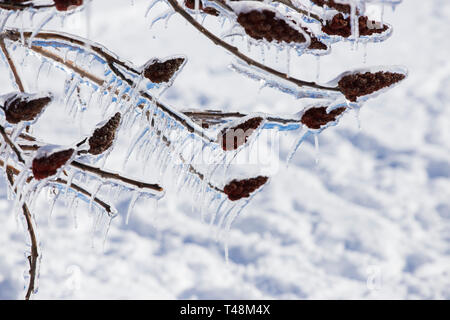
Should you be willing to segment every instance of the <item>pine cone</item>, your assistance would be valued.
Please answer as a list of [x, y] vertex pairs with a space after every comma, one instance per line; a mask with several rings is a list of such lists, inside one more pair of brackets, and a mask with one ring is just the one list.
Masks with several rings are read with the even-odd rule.
[[248, 12], [239, 14], [238, 17], [237, 22], [244, 27], [246, 33], [251, 37], [257, 40], [264, 39], [270, 42], [276, 40], [280, 42], [283, 41], [287, 43], [293, 42], [298, 43], [302, 43], [306, 41], [304, 35], [292, 27], [282, 19], [277, 19], [275, 16], [275, 12], [268, 10], [253, 10]]
[[74, 149], [70, 149], [66, 150], [60, 151], [54, 153], [33, 159], [32, 166], [32, 171], [35, 179], [38, 180], [44, 179], [51, 176], [56, 174], [58, 169], [64, 165], [72, 156], [74, 152]]
[[379, 90], [383, 88], [387, 87], [404, 79], [406, 75], [399, 73], [388, 72], [378, 71], [380, 72], [373, 73], [369, 72], [352, 74], [344, 76], [339, 80], [338, 85], [341, 91], [350, 101], [355, 102], [358, 97], [370, 94]]
[[231, 201], [236, 201], [242, 198], [246, 198], [250, 196], [250, 194], [258, 189], [268, 181], [268, 177], [262, 176], [257, 176], [259, 177], [249, 179], [239, 180], [234, 179], [223, 188], [225, 193]]
[[35, 95], [24, 94], [20, 92], [9, 97], [5, 102], [4, 109], [6, 121], [12, 124], [16, 124], [22, 121], [30, 121], [34, 120], [51, 101], [53, 99], [49, 96], [40, 97], [32, 99]]
[[253, 134], [254, 130], [258, 128], [264, 119], [260, 117], [256, 117], [248, 120], [234, 127], [225, 129], [222, 133], [221, 141], [222, 143], [222, 150], [227, 151], [236, 150], [240, 146], [246, 143], [249, 137]]
[[330, 122], [335, 121], [337, 117], [345, 111], [345, 107], [341, 107], [333, 110], [327, 113], [327, 107], [314, 107], [305, 111], [300, 121], [309, 128], [314, 129], [320, 129], [324, 125]]
[[175, 58], [170, 60], [162, 61], [158, 59], [153, 60], [145, 67], [144, 72], [144, 76], [154, 83], [169, 82], [175, 73], [181, 67], [185, 60], [184, 58]]
[[109, 149], [113, 143], [115, 136], [116, 131], [119, 126], [121, 118], [121, 115], [118, 111], [114, 116], [109, 119], [108, 122], [101, 127], [95, 129], [93, 134], [88, 141], [90, 148], [88, 152], [93, 155], [97, 155], [102, 153]]

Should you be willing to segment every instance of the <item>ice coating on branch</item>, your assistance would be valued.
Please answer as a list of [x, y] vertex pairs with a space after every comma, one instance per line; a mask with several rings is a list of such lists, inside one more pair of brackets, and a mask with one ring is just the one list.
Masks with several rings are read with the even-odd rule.
[[250, 66], [244, 62], [239, 60], [237, 60], [231, 64], [230, 67], [233, 71], [237, 72], [263, 84], [263, 86], [270, 87], [274, 88], [288, 94], [292, 95], [297, 98], [320, 98], [333, 99], [337, 98], [340, 94], [339, 92], [322, 90], [311, 88], [306, 86], [300, 87], [288, 81], [278, 77], [276, 77], [269, 73], [255, 67]]
[[404, 67], [398, 66], [374, 66], [376, 67], [358, 69], [351, 71], [345, 72], [340, 75], [328, 83], [329, 85], [338, 86], [347, 99], [353, 102], [360, 102], [376, 96], [385, 91], [391, 88], [406, 78], [408, 73]]
[[16, 124], [22, 121], [32, 121], [36, 119], [42, 112], [48, 104], [52, 101], [52, 97], [49, 93], [37, 94], [33, 94], [17, 92], [9, 94], [3, 97], [5, 102], [3, 108], [5, 115], [6, 121], [12, 124]]
[[56, 174], [58, 169], [65, 165], [71, 158], [74, 153], [74, 149], [68, 149], [64, 147], [55, 145], [47, 145], [38, 149], [32, 163], [32, 169], [35, 180], [40, 180]]

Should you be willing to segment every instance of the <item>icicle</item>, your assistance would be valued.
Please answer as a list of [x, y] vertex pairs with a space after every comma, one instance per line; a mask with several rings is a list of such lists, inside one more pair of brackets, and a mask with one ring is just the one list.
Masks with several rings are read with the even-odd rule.
[[154, 0], [151, 2], [150, 3], [146, 11], [144, 16], [146, 17], [144, 18], [147, 18], [150, 11], [155, 5], [161, 1], [162, 0]]
[[316, 56], [316, 82], [319, 82], [320, 72], [320, 56]]
[[288, 156], [286, 161], [287, 165], [287, 167], [298, 149], [305, 140], [310, 136], [311, 133], [308, 129], [307, 131], [303, 133], [292, 149], [292, 150]]
[[367, 62], [367, 42], [364, 42], [363, 47], [363, 64], [366, 64]]
[[90, 198], [89, 205], [89, 212], [91, 212], [93, 208], [94, 198], [95, 200], [96, 195], [100, 190], [103, 185], [103, 182], [99, 182], [95, 188], [94, 188]]
[[319, 136], [318, 138], [319, 134], [317, 133], [314, 134], [315, 151], [315, 164], [318, 165], [319, 163]]
[[129, 204], [126, 216], [126, 222], [125, 220], [126, 225], [128, 225], [130, 216], [132, 211], [133, 210], [136, 203], [139, 198], [140, 194], [140, 192], [138, 191], [134, 191], [131, 199]]
[[31, 35], [28, 40], [28, 47], [31, 48], [32, 44], [33, 41], [35, 37], [47, 23], [51, 21], [56, 14], [56, 12], [51, 12], [48, 16], [43, 19], [33, 31]]
[[287, 56], [286, 65], [286, 74], [289, 79], [290, 73], [290, 49], [292, 48], [288, 47], [287, 46], [286, 52]]

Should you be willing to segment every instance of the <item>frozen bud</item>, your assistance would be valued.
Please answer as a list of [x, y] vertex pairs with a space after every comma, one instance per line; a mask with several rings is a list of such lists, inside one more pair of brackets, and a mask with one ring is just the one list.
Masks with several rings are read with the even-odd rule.
[[[215, 9], [211, 7], [206, 7], [204, 8], [202, 3], [201, 0], [198, 0], [198, 9], [203, 12], [210, 15], [218, 16], [219, 14], [219, 12]], [[195, 4], [196, 0], [185, 0], [184, 3], [184, 5], [188, 8], [192, 10], [195, 10]]]
[[[341, 13], [337, 14], [330, 20], [325, 23], [322, 28], [322, 31], [329, 35], [338, 35], [346, 38], [352, 35], [352, 28], [349, 15], [346, 19]], [[358, 18], [359, 36], [369, 36], [376, 33], [381, 33], [387, 30], [388, 26], [369, 19], [365, 16], [359, 16]]]
[[175, 74], [185, 62], [185, 58], [179, 57], [178, 58], [174, 58], [163, 61], [157, 59], [153, 59], [148, 62], [144, 67], [143, 73], [145, 77], [154, 83], [169, 82]]
[[72, 156], [74, 152], [74, 149], [70, 149], [55, 151], [54, 146], [46, 146], [39, 149], [36, 156], [33, 160], [32, 165], [32, 169], [35, 180], [40, 180], [52, 176], [56, 174], [58, 169], [62, 167]]
[[89, 139], [89, 145], [90, 147], [88, 152], [93, 155], [97, 155], [102, 153], [109, 149], [113, 143], [115, 138], [116, 132], [119, 126], [121, 118], [121, 115], [118, 111], [114, 116], [109, 119], [106, 123], [94, 130], [93, 135]]
[[309, 128], [312, 129], [319, 129], [323, 126], [330, 122], [335, 121], [337, 117], [345, 111], [345, 107], [341, 107], [327, 112], [327, 107], [314, 107], [305, 111], [300, 121]]
[[259, 177], [240, 180], [233, 180], [224, 187], [224, 192], [228, 197], [232, 201], [236, 201], [242, 198], [249, 198], [250, 194], [257, 190], [262, 186], [268, 181], [268, 177], [262, 176], [257, 176]]
[[257, 40], [264, 39], [270, 42], [274, 41], [290, 43], [292, 42], [297, 43], [302, 43], [306, 41], [304, 35], [286, 22], [286, 21], [277, 17], [274, 11], [268, 10], [250, 10], [252, 11], [239, 13], [237, 21], [240, 25], [244, 27], [246, 33], [251, 37]]
[[222, 148], [224, 151], [228, 151], [235, 150], [242, 145], [246, 143], [248, 139], [261, 124], [263, 121], [263, 117], [255, 117], [245, 121], [245, 122], [241, 123], [236, 126], [229, 128], [224, 129], [221, 133], [221, 138]]
[[59, 11], [67, 11], [75, 8], [79, 6], [83, 5], [83, 0], [54, 0], [55, 6], [55, 8]]
[[338, 83], [338, 87], [348, 100], [355, 102], [358, 97], [364, 96], [375, 92], [379, 90], [390, 86], [402, 80], [406, 77], [405, 74], [385, 71], [380, 71], [374, 73], [370, 72], [360, 73], [355, 73], [346, 75], [341, 78]]
[[7, 98], [3, 107], [5, 114], [6, 121], [12, 124], [16, 124], [22, 121], [31, 121], [35, 119], [51, 101], [52, 97], [48, 95], [46, 96], [39, 96], [35, 94], [15, 93]]

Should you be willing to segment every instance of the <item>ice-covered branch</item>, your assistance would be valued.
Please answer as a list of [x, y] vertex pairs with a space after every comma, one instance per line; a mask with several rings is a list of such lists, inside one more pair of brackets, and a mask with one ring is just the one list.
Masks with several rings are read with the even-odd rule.
[[[30, 212], [26, 203], [24, 202], [22, 205], [22, 210], [27, 226], [28, 233], [30, 238], [31, 246], [31, 252], [28, 258], [30, 268], [29, 271], [29, 282], [25, 298], [28, 301], [35, 290], [35, 284], [37, 276], [38, 258], [39, 258], [38, 243], [36, 234], [34, 224], [33, 218]], [[14, 188], [14, 173], [12, 169], [7, 168], [6, 171], [7, 178], [10, 185], [10, 188]], [[17, 190], [16, 188], [12, 190], [17, 194]]]
[[287, 74], [274, 69], [263, 64], [249, 57], [241, 52], [237, 47], [233, 46], [219, 38], [199, 23], [187, 12], [182, 8], [176, 0], [167, 0], [167, 1], [177, 13], [178, 13], [194, 27], [203, 34], [215, 44], [223, 48], [235, 56], [249, 65], [260, 69], [277, 77], [290, 82], [294, 84], [299, 87], [308, 87], [322, 90], [335, 91], [341, 91], [336, 87], [327, 86], [318, 84], [314, 82], [301, 80], [291, 77]]

